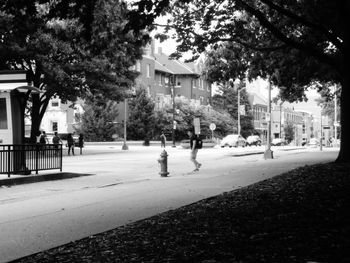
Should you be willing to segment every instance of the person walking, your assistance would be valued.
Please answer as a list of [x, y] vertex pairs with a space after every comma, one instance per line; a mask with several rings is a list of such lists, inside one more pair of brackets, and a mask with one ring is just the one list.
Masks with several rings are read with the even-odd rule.
[[165, 148], [166, 144], [166, 137], [164, 133], [164, 132], [163, 130], [160, 136], [161, 144], [161, 148]]
[[190, 146], [191, 152], [190, 159], [193, 163], [195, 166], [194, 172], [195, 171], [199, 171], [199, 168], [203, 165], [197, 161], [198, 146], [198, 142], [197, 137], [193, 132], [194, 131], [190, 130], [188, 131], [188, 135], [190, 139]]
[[68, 133], [67, 138], [68, 152], [68, 154], [69, 156], [71, 151], [73, 156], [74, 154], [74, 139], [71, 133]]
[[45, 144], [49, 144], [49, 142], [45, 131], [42, 131], [41, 135], [40, 136], [40, 144], [44, 145]]
[[78, 143], [80, 150], [80, 155], [82, 155], [82, 149], [84, 146], [84, 138], [83, 134], [80, 134], [79, 136]]
[[52, 142], [54, 145], [55, 151], [55, 155], [59, 154], [58, 153], [58, 146], [59, 144], [63, 144], [63, 143], [60, 137], [59, 137], [57, 132], [54, 132], [54, 136], [52, 140]]
[[39, 137], [39, 141], [40, 149], [41, 150], [43, 155], [45, 155], [46, 144], [49, 144], [49, 142], [45, 131], [42, 131]]

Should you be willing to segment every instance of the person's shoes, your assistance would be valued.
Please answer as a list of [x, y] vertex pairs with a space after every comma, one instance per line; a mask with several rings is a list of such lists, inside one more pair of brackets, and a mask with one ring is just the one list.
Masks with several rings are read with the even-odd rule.
[[195, 172], [199, 171], [199, 169], [197, 168], [192, 171]]
[[197, 167], [197, 171], [202, 165], [201, 163], [198, 163]]

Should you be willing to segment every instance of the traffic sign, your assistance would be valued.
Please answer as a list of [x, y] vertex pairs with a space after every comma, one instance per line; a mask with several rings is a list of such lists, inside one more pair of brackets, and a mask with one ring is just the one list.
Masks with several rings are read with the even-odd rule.
[[266, 121], [269, 122], [271, 117], [270, 118], [270, 113], [266, 113], [265, 115], [266, 117]]
[[211, 123], [209, 127], [211, 129], [209, 130], [213, 130], [212, 131], [216, 129], [216, 127], [215, 123]]

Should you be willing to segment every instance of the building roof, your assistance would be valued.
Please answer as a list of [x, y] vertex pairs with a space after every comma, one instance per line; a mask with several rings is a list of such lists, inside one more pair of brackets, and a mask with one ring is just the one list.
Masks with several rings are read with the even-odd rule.
[[157, 71], [166, 72], [164, 73], [174, 74], [174, 72], [173, 72], [167, 68], [167, 67], [162, 64], [157, 60], [155, 60], [155, 70]]
[[[163, 54], [155, 54], [155, 61], [158, 62], [155, 69], [160, 71], [167, 72], [172, 74], [187, 75], [198, 75], [191, 68], [184, 63], [181, 62], [177, 60], [171, 60], [167, 55]], [[167, 69], [167, 71], [164, 70]]]
[[251, 93], [249, 96], [249, 100], [250, 100], [252, 105], [262, 105], [266, 106], [268, 105], [268, 101], [264, 99], [264, 98], [259, 95], [255, 93]]

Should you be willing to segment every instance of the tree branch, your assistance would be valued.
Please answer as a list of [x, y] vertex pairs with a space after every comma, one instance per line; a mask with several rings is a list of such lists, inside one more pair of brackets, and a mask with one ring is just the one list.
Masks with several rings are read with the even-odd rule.
[[290, 46], [294, 47], [295, 48], [306, 52], [312, 56], [316, 57], [317, 58], [327, 64], [339, 70], [338, 67], [337, 63], [331, 58], [325, 54], [314, 48], [310, 46], [296, 41], [288, 37], [284, 34], [276, 27], [270, 22], [269, 22], [264, 14], [260, 11], [252, 7], [242, 0], [237, 0], [247, 12], [256, 17], [263, 27], [264, 27], [272, 33], [276, 38]]
[[338, 39], [338, 36], [332, 33], [326, 28], [321, 25], [314, 23], [311, 22], [304, 18], [293, 13], [288, 10], [285, 9], [269, 0], [260, 0], [260, 1], [268, 6], [272, 9], [276, 10], [277, 12], [286, 16], [296, 21], [296, 22], [306, 26], [314, 29], [317, 30], [322, 33], [338, 48], [339, 48], [343, 53], [344, 49], [342, 42]]
[[269, 52], [279, 50], [287, 47], [288, 45], [286, 44], [274, 46], [268, 47], [256, 46], [247, 42], [241, 40], [237, 38], [221, 38], [218, 40], [228, 42], [235, 42], [245, 47], [256, 51]]

